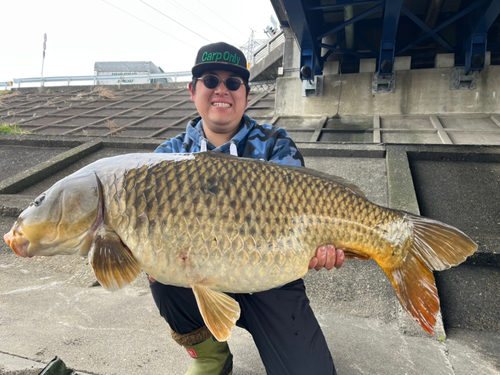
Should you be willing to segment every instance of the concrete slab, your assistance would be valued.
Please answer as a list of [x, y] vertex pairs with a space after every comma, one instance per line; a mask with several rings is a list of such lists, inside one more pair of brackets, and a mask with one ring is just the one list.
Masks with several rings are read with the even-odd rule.
[[463, 264], [448, 270], [435, 273], [436, 284], [440, 292], [441, 306], [443, 314], [443, 320], [447, 327], [466, 328], [470, 329], [496, 332], [500, 332], [500, 291], [500, 268], [494, 267], [480, 267]]
[[327, 61], [324, 63], [323, 70], [323, 74], [326, 75], [332, 75], [339, 74], [339, 70], [340, 62], [338, 61]]
[[152, 152], [157, 147], [153, 147], [149, 150], [143, 149], [128, 149], [104, 147], [77, 160], [73, 163], [65, 168], [53, 174], [47, 175], [46, 178], [39, 180], [39, 182], [32, 184], [20, 192], [19, 194], [35, 196], [46, 190], [59, 180], [93, 162], [103, 158], [115, 156], [130, 153], [135, 153]]
[[411, 69], [411, 56], [396, 56], [394, 60], [394, 71], [409, 70]]
[[0, 182], [0, 194], [13, 194], [21, 191], [32, 185], [36, 182], [44, 178], [77, 161], [84, 156], [89, 154], [97, 150], [103, 146], [100, 141], [94, 141], [78, 146], [60, 154], [46, 161], [42, 161], [30, 168], [6, 179]]
[[491, 65], [485, 67], [478, 77], [476, 90], [450, 90], [451, 68], [441, 68], [397, 71], [397, 76], [395, 93], [374, 95], [371, 91], [372, 83], [372, 73], [329, 75], [324, 75], [323, 97], [301, 97], [302, 84], [298, 77], [283, 77], [277, 79], [277, 89], [275, 115], [325, 115], [329, 116], [340, 115], [360, 115], [435, 114], [498, 113], [500, 109], [500, 97], [497, 89], [500, 85], [500, 66]]
[[[500, 163], [449, 161], [411, 160], [410, 163], [421, 214], [449, 224], [461, 229], [479, 244], [478, 256], [471, 257], [470, 261], [478, 263], [480, 254], [500, 254]], [[484, 199], [487, 195], [489, 199]]]
[[268, 55], [266, 56], [256, 64], [250, 67], [250, 81], [253, 82], [272, 80], [276, 79], [278, 67], [282, 66], [284, 47], [284, 41], [280, 46], [273, 46], [274, 48], [270, 51]]
[[437, 54], [435, 58], [435, 68], [446, 68], [453, 67], [455, 64], [455, 54], [453, 53], [448, 53], [446, 54]]
[[359, 73], [372, 73], [376, 71], [376, 63], [377, 59], [375, 58], [370, 58], [368, 59], [360, 59], [359, 66]]
[[2, 167], [0, 170], [0, 182], [41, 162], [52, 158], [64, 152], [69, 150], [69, 148], [63, 147], [50, 147], [42, 148], [30, 146], [6, 145], [2, 145], [0, 148], [0, 158], [2, 161]]

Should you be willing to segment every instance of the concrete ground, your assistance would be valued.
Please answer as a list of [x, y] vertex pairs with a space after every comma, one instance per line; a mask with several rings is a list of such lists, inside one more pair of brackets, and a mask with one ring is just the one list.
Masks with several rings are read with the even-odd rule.
[[[159, 315], [149, 291], [145, 276], [141, 275], [131, 286], [113, 294], [94, 284], [93, 274], [85, 259], [74, 256], [33, 259], [19, 258], [3, 243], [0, 248], [0, 375], [37, 375], [45, 365], [56, 356], [80, 374], [118, 374], [122, 375], [157, 374], [183, 374], [188, 367], [191, 359], [171, 338], [168, 327]], [[403, 333], [397, 318], [398, 310], [397, 302], [391, 297], [392, 289], [385, 280], [380, 269], [372, 262], [350, 261], [339, 271], [308, 272], [306, 283], [312, 305], [325, 334], [339, 374], [347, 375], [370, 374], [456, 374], [500, 375], [500, 334], [456, 329], [448, 331], [446, 340], [442, 341], [417, 331], [416, 335]], [[236, 327], [229, 342], [234, 357], [234, 374], [245, 375], [266, 374], [250, 334]], [[0, 217], [0, 229], [5, 233], [12, 224], [14, 217]]]
[[[168, 326], [159, 315], [150, 293], [145, 275], [141, 275], [131, 286], [112, 294], [95, 284], [95, 279], [86, 259], [75, 256], [63, 256], [27, 259], [18, 257], [1, 241], [0, 246], [0, 375], [36, 375], [56, 356], [80, 374], [119, 375], [184, 374], [191, 360], [187, 353], [171, 339]], [[334, 271], [310, 271], [305, 278], [309, 298], [325, 335], [339, 374], [344, 375], [372, 374], [483, 375], [500, 375], [500, 333], [475, 331], [458, 328], [446, 330], [447, 337], [442, 341], [425, 333], [402, 312], [391, 285], [382, 271], [373, 261], [353, 261], [347, 262], [342, 269]], [[367, 158], [361, 161], [354, 157], [337, 157], [307, 156], [306, 164], [316, 169], [343, 177], [356, 183], [374, 203], [388, 205], [386, 158]], [[55, 181], [95, 159], [135, 151], [129, 148], [103, 148], [13, 195], [9, 193], [0, 195], [0, 215], [0, 233], [7, 233], [15, 220], [15, 213]], [[251, 335], [235, 326], [229, 343], [234, 356], [234, 375], [266, 374]], [[66, 150], [52, 149], [48, 155], [40, 154], [36, 161], [27, 157], [33, 150], [2, 145], [3, 156], [0, 160], [1, 172], [17, 166], [16, 158], [26, 164], [1, 176], [2, 180]]]

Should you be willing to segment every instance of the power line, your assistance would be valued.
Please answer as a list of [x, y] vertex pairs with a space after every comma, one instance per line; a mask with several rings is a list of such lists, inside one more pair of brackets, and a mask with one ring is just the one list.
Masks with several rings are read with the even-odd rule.
[[221, 19], [229, 25], [234, 29], [239, 32], [247, 38], [247, 35], [246, 35], [238, 29], [232, 25], [208, 7], [199, 0], [197, 1], [211, 12]]
[[142, 0], [139, 0], [143, 3], [151, 8], [164, 16], [169, 19], [181, 26], [193, 33], [211, 43], [211, 41], [201, 35], [197, 33], [180, 23], [176, 21], [159, 10]]
[[[196, 18], [211, 28], [215, 31], [219, 33], [225, 37], [227, 37], [229, 36], [225, 33], [217, 29], [211, 25], [203, 19], [195, 14], [185, 7], [174, 0], [167, 0], [168, 2], [173, 3], [177, 6]], [[238, 42], [234, 39], [230, 37], [229, 37], [236, 45], [237, 43]]]
[[171, 35], [164, 31], [145, 21], [120, 8], [112, 4], [105, 0], [101, 0], [104, 2], [123, 12], [136, 19], [150, 26], [163, 33], [172, 38], [177, 40], [185, 45], [186, 45], [194, 49], [198, 49], [197, 48]]

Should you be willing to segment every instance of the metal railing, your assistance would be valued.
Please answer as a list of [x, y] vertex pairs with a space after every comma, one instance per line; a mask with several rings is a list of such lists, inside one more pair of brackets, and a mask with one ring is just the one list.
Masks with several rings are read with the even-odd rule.
[[280, 30], [277, 34], [272, 37], [274, 38], [269, 39], [266, 44], [264, 44], [255, 50], [257, 51], [254, 52], [253, 63], [254, 65], [266, 57], [272, 51], [276, 48], [283, 44], [285, 40], [285, 38], [283, 30]]
[[13, 82], [11, 81], [8, 81], [4, 82], [0, 82], [0, 88], [2, 88], [3, 86], [3, 90], [6, 90], [13, 85]]
[[[90, 84], [96, 85], [102, 81], [117, 80], [117, 84], [126, 84], [129, 79], [146, 79], [150, 81], [154, 79], [170, 78], [175, 82], [180, 78], [191, 77], [191, 71], [181, 71], [179, 72], [142, 74], [132, 75], [128, 74], [124, 75], [110, 75], [74, 76], [45, 77], [23, 78], [16, 78], [12, 81], [6, 82], [0, 82], [0, 87], [4, 86], [6, 90], [16, 84], [18, 88], [23, 84], [32, 83], [39, 83], [43, 87], [45, 83], [60, 82], [67, 82], [68, 87], [71, 82], [91, 82]], [[272, 51], [284, 43], [285, 39], [283, 30], [280, 30], [277, 34], [266, 43], [259, 47], [254, 53], [253, 64], [256, 64], [267, 56]]]
[[16, 78], [13, 82], [18, 85], [18, 89], [24, 83], [40, 83], [43, 87], [45, 83], [54, 82], [67, 82], [68, 86], [69, 86], [71, 82], [82, 82], [84, 81], [91, 82], [95, 85], [102, 81], [117, 80], [117, 84], [125, 83], [127, 80], [134, 79], [148, 79], [149, 81], [155, 79], [166, 79], [170, 78], [176, 83], [178, 78], [191, 77], [191, 71], [179, 71], [181, 72], [161, 73], [140, 74], [134, 75], [108, 75], [76, 76], [45, 77], [25, 78]]

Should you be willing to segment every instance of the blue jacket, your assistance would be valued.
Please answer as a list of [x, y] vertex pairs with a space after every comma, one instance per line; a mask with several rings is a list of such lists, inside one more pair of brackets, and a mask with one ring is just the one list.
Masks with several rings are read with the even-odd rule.
[[226, 144], [216, 147], [209, 142], [205, 137], [203, 130], [203, 120], [199, 117], [192, 120], [188, 124], [185, 132], [161, 144], [154, 152], [159, 153], [163, 152], [168, 153], [192, 153], [199, 152], [203, 150], [235, 154], [241, 157], [260, 159], [288, 165], [304, 166], [304, 160], [290, 136], [284, 129], [266, 124], [258, 125], [256, 121], [245, 114], [237, 134]]

